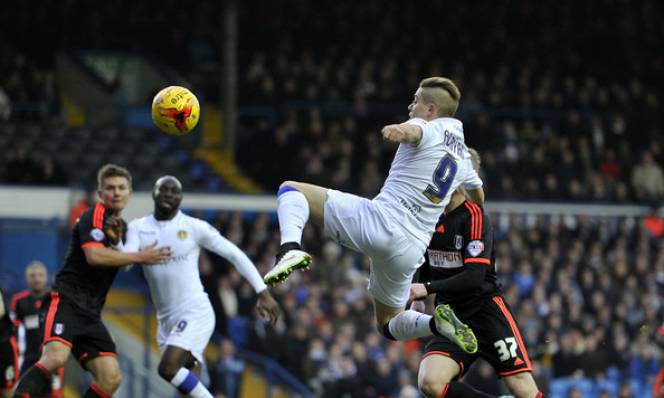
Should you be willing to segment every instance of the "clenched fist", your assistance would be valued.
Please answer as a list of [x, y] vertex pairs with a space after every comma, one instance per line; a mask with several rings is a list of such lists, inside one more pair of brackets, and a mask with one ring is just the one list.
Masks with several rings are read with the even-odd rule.
[[116, 245], [120, 242], [125, 230], [125, 223], [123, 219], [119, 217], [115, 216], [109, 216], [104, 221], [103, 231], [111, 244]]

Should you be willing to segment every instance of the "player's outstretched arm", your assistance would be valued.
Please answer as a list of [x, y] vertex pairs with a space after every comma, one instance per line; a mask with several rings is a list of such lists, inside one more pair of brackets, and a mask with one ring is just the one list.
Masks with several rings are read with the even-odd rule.
[[422, 136], [422, 127], [408, 123], [402, 123], [400, 124], [394, 124], [385, 126], [381, 131], [384, 139], [387, 141], [398, 143], [407, 143], [414, 146], [417, 146], [421, 140]]
[[137, 252], [121, 252], [106, 247], [96, 246], [87, 247], [83, 249], [86, 257], [86, 261], [92, 266], [119, 267], [139, 263], [149, 265], [161, 263], [167, 261], [170, 257], [170, 247], [156, 247], [157, 241], [151, 245], [146, 247], [143, 251]]

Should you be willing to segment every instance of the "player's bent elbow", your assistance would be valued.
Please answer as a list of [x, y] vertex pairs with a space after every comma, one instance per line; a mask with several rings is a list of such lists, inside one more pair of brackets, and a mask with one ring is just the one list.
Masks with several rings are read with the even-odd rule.
[[483, 188], [480, 187], [480, 188], [468, 191], [469, 198], [470, 198], [472, 202], [479, 204], [483, 204], [485, 200], [485, 196]]

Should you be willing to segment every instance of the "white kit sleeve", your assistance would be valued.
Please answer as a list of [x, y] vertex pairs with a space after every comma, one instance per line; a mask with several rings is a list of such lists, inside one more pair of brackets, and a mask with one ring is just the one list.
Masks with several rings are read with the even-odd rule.
[[254, 264], [243, 251], [230, 241], [222, 236], [217, 230], [208, 223], [201, 220], [197, 220], [196, 227], [197, 231], [198, 243], [203, 247], [215, 253], [231, 262], [238, 271], [252, 286], [257, 294], [268, 288], [263, 281], [263, 279], [257, 270]]

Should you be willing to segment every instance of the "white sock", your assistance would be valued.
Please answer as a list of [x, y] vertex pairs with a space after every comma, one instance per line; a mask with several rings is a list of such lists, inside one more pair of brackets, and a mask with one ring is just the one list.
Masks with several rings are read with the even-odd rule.
[[428, 336], [433, 334], [430, 327], [430, 322], [433, 316], [411, 310], [407, 310], [400, 313], [389, 321], [388, 328], [391, 335], [397, 340], [410, 340]]
[[278, 206], [277, 211], [281, 234], [281, 244], [288, 242], [294, 242], [301, 243], [303, 229], [309, 217], [309, 206], [305, 196], [300, 191], [294, 190], [289, 190], [278, 195]]
[[198, 379], [194, 373], [184, 367], [179, 369], [176, 374], [170, 382], [173, 385], [184, 395], [188, 395], [194, 398], [215, 398]]

